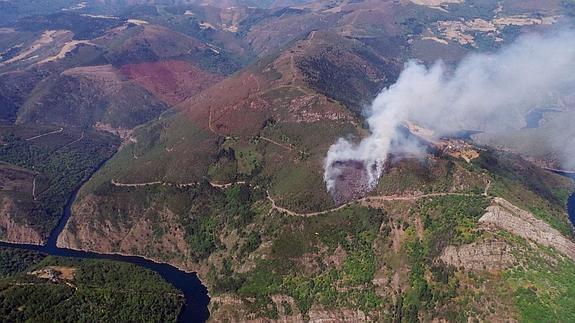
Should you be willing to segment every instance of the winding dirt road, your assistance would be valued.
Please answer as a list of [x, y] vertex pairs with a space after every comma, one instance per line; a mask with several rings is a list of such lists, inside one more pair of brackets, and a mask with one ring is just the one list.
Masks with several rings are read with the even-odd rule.
[[[172, 183], [168, 182], [156, 181], [140, 183], [121, 183], [111, 179], [111, 184], [118, 187], [141, 187], [161, 185], [164, 186], [172, 186], [181, 188], [184, 187], [195, 186], [200, 184], [199, 182], [181, 183]], [[220, 184], [213, 182], [209, 182], [210, 185], [215, 188], [224, 189], [228, 188], [236, 184], [246, 184], [246, 181], [239, 181], [237, 182]]]
[[36, 139], [53, 134], [59, 133], [63, 131], [64, 129], [65, 128], [61, 127], [57, 130], [53, 131], [42, 134], [32, 137], [25, 139], [27, 141], [35, 140]]
[[[365, 202], [367, 203], [377, 201], [413, 201], [425, 198], [435, 197], [452, 196], [477, 197], [479, 196], [488, 197], [488, 191], [491, 185], [491, 181], [487, 180], [485, 188], [482, 194], [474, 193], [465, 193], [447, 192], [412, 195], [391, 195], [369, 196], [346, 203], [334, 208], [322, 211], [303, 213], [296, 212], [277, 205], [276, 201], [267, 190], [266, 193], [266, 198], [271, 204], [271, 210], [276, 210], [280, 212], [291, 216], [308, 217], [318, 216], [337, 211], [354, 204]], [[111, 180], [112, 185], [119, 187], [142, 187], [158, 185], [181, 187], [194, 186], [199, 184], [198, 182], [184, 183], [179, 184], [159, 181], [140, 183], [121, 183], [114, 180]], [[221, 184], [210, 182], [209, 183], [213, 188], [225, 189], [236, 184], [248, 184], [244, 181], [240, 181], [231, 183]]]
[[447, 192], [439, 193], [434, 193], [415, 195], [407, 195], [401, 196], [397, 195], [377, 196], [369, 196], [343, 204], [340, 206], [327, 210], [315, 212], [303, 213], [295, 212], [277, 205], [275, 200], [270, 195], [269, 191], [266, 191], [267, 195], [267, 199], [271, 202], [272, 208], [280, 212], [293, 216], [310, 217], [322, 215], [340, 210], [348, 206], [358, 203], [376, 201], [415, 201], [423, 198], [449, 196], [457, 196], [474, 197], [481, 196], [488, 197], [488, 191], [492, 182], [487, 181], [483, 194], [465, 193], [451, 193]]

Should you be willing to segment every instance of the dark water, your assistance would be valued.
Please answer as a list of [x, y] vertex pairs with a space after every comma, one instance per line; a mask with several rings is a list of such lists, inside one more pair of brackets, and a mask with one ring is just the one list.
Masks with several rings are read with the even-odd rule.
[[[572, 224], [575, 226], [575, 192], [573, 192], [573, 193], [569, 198], [568, 202], [568, 206], [567, 206], [569, 218]], [[574, 181], [575, 179], [575, 173], [570, 173], [568, 174], [564, 174], [564, 175], [573, 179]]]
[[568, 204], [568, 212], [571, 222], [575, 227], [575, 193], [574, 193], [570, 196]]
[[140, 257], [132, 256], [127, 256], [89, 252], [60, 248], [56, 246], [57, 239], [71, 215], [71, 207], [76, 197], [77, 193], [76, 191], [68, 202], [63, 215], [60, 219], [57, 226], [51, 233], [47, 243], [42, 246], [23, 244], [17, 244], [0, 242], [0, 246], [21, 249], [37, 251], [51, 255], [57, 256], [77, 258], [104, 259], [130, 263], [152, 270], [158, 273], [167, 281], [183, 292], [186, 300], [184, 307], [180, 315], [179, 322], [205, 322], [209, 316], [209, 312], [207, 307], [210, 301], [207, 289], [201, 282], [195, 273], [187, 273], [167, 264], [154, 262]]
[[[570, 221], [574, 227], [575, 225], [575, 192], [573, 192], [570, 196], [568, 200], [567, 210]], [[555, 170], [552, 172], [554, 172], [558, 174], [572, 179], [575, 181], [575, 173], [566, 171]]]
[[472, 137], [473, 135], [482, 133], [484, 131], [476, 130], [459, 130], [461, 131], [457, 131], [450, 134], [445, 138], [458, 139], [463, 140], [472, 141]]
[[535, 109], [529, 112], [525, 117], [526, 125], [523, 129], [531, 129], [538, 128], [540, 124], [540, 122], [546, 112], [556, 112], [559, 110], [548, 108], [544, 108], [542, 109]]

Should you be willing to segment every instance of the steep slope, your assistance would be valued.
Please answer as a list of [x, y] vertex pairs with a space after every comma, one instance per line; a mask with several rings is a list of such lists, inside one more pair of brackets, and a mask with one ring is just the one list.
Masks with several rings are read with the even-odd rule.
[[109, 124], [114, 128], [130, 129], [151, 119], [167, 109], [167, 105], [155, 98], [152, 94], [126, 79], [122, 74], [110, 65], [70, 68], [56, 77], [50, 77], [43, 80], [37, 85], [18, 112], [17, 123], [36, 123], [68, 125], [74, 125], [84, 127], [91, 127], [97, 122]]
[[[572, 231], [565, 212], [566, 197], [574, 185], [566, 179], [541, 170], [514, 156], [485, 152], [471, 163], [444, 155], [428, 156], [423, 160], [409, 159], [390, 165], [382, 180], [381, 188], [368, 197], [340, 208], [318, 213], [297, 211], [276, 205], [275, 196], [254, 183], [220, 186], [208, 182], [186, 185], [151, 183], [142, 186], [108, 183], [83, 196], [74, 209], [74, 216], [59, 243], [68, 246], [109, 251], [129, 250], [199, 271], [209, 284], [212, 296], [212, 317], [213, 321], [263, 318], [292, 320], [333, 318], [337, 319], [372, 320], [385, 317], [403, 317], [451, 320], [473, 318], [489, 320], [499, 316], [528, 319], [533, 318], [529, 303], [522, 300], [533, 292], [553, 303], [572, 299], [571, 291], [550, 296], [544, 288], [526, 292], [521, 286], [565, 281], [575, 267], [571, 255], [575, 252]], [[102, 214], [96, 227], [86, 225], [96, 213]], [[492, 217], [495, 210], [504, 210], [506, 217]], [[517, 221], [534, 224], [532, 228], [514, 225]], [[102, 196], [113, 199], [104, 210]], [[136, 218], [130, 214], [144, 214]], [[509, 286], [501, 290], [495, 286]]]
[[56, 224], [62, 213], [66, 203], [73, 193], [105, 159], [110, 158], [118, 146], [118, 140], [112, 136], [92, 131], [84, 131], [73, 128], [38, 126], [23, 126], [1, 125], [0, 130], [0, 153], [2, 184], [0, 190], [2, 202], [0, 230], [0, 239], [4, 241], [39, 244], [43, 243]]
[[221, 55], [218, 51], [207, 44], [194, 37], [189, 36], [158, 25], [153, 25], [145, 21], [138, 21], [132, 24], [128, 18], [127, 24], [113, 30], [105, 35], [94, 40], [94, 43], [107, 47], [109, 51], [106, 57], [115, 66], [145, 62], [172, 59], [178, 59], [193, 62], [203, 69], [217, 73], [226, 74], [234, 71], [237, 67], [225, 55]]
[[[355, 40], [332, 33], [313, 32], [307, 40], [310, 46], [301, 57], [296, 56], [295, 61], [305, 77], [306, 83], [315, 90], [343, 103], [355, 113], [360, 114], [366, 105], [368, 105], [379, 90], [390, 85], [397, 79], [402, 60], [401, 49], [396, 53], [388, 53], [384, 50], [370, 47], [368, 43]], [[398, 39], [394, 45], [401, 48], [402, 42]]]
[[[134, 142], [127, 145], [83, 188], [62, 243], [74, 247], [126, 252], [138, 246], [148, 246], [138, 250], [158, 259], [167, 259], [190, 268], [197, 268], [196, 261], [206, 256], [198, 257], [195, 250], [193, 225], [179, 212], [162, 202], [163, 194], [203, 194], [207, 180], [216, 188], [221, 184], [239, 181], [247, 181], [266, 187], [279, 204], [301, 210], [319, 210], [334, 204], [323, 188], [323, 159], [331, 141], [336, 140], [340, 133], [358, 133], [354, 116], [342, 105], [307, 87], [304, 77], [297, 65], [298, 55], [306, 55], [307, 42], [303, 41], [292, 50], [267, 63], [259, 64], [227, 79], [182, 104], [180, 113], [167, 115], [135, 132]], [[167, 252], [171, 248], [163, 244], [162, 239], [144, 236], [162, 221], [171, 222], [169, 230], [179, 239], [177, 252]], [[121, 239], [125, 244], [117, 245], [118, 240], [134, 227], [138, 227], [138, 244], [129, 243], [135, 239]], [[152, 203], [139, 211], [133, 208], [142, 197]], [[122, 218], [110, 217], [110, 209], [122, 209]], [[193, 221], [207, 221], [208, 214], [195, 216]], [[150, 214], [147, 220], [136, 215], [143, 211]], [[95, 227], [107, 227], [105, 235]], [[95, 215], [94, 220], [84, 219]]]
[[[546, 307], [572, 298], [573, 285], [569, 282], [560, 293], [551, 295], [543, 284], [563, 285], [575, 267], [572, 256], [575, 247], [564, 209], [566, 193], [574, 187], [569, 181], [551, 173], [520, 173], [529, 164], [519, 159], [509, 160], [510, 156], [494, 156], [487, 152], [478, 161], [470, 164], [460, 159], [426, 157], [425, 162], [411, 160], [420, 167], [442, 168], [441, 163], [450, 163], [449, 172], [429, 178], [425, 173], [413, 172], [406, 163], [392, 166], [382, 180], [408, 185], [393, 173], [404, 172], [443, 191], [419, 192], [420, 185], [414, 185], [402, 193], [374, 195], [341, 209], [315, 215], [293, 214], [277, 209], [267, 213], [267, 206], [255, 208], [255, 224], [247, 226], [239, 237], [232, 233], [225, 240], [226, 249], [218, 252], [223, 262], [219, 270], [216, 264], [208, 276], [212, 284], [212, 320], [248, 321], [257, 319], [284, 320], [342, 320], [371, 321], [380, 319], [427, 320], [493, 320], [502, 315], [512, 319], [527, 320], [541, 318], [535, 309], [543, 306], [546, 317], [559, 318], [573, 313], [569, 310], [554, 311]], [[483, 159], [500, 159], [511, 171], [503, 176], [491, 166], [485, 168]], [[534, 224], [531, 228], [492, 218], [492, 213], [503, 208], [510, 220]], [[558, 201], [540, 202], [546, 192], [557, 192]], [[461, 187], [458, 183], [463, 177], [467, 186]], [[525, 187], [520, 178], [532, 183]], [[508, 190], [498, 189], [504, 182]], [[512, 205], [508, 200], [516, 201], [520, 207]]]
[[[0, 59], [0, 102], [2, 106], [0, 119], [8, 123], [1, 128], [3, 145], [0, 150], [0, 160], [7, 162], [1, 169], [6, 182], [2, 189], [1, 240], [39, 244], [43, 242], [61, 215], [65, 204], [75, 190], [102, 162], [113, 154], [119, 145], [119, 139], [99, 131], [106, 131], [127, 140], [133, 128], [156, 118], [168, 109], [204, 90], [222, 78], [220, 72], [234, 70], [215, 51], [201, 41], [160, 26], [140, 25], [130, 20], [68, 13], [64, 15], [32, 17], [20, 20], [13, 29], [2, 29], [0, 40], [2, 55]], [[130, 64], [123, 67], [121, 57], [127, 57]]]
[[[405, 59], [412, 54], [414, 40], [425, 37], [413, 22], [431, 12], [440, 12], [425, 19], [435, 22], [448, 15], [439, 10], [413, 4], [386, 4], [378, 7], [374, 0], [347, 4], [337, 12], [324, 12], [313, 9], [285, 9], [275, 20], [264, 14], [239, 31], [241, 37], [262, 36], [254, 29], [267, 27], [269, 32], [278, 32], [286, 22], [309, 15], [325, 15], [326, 30], [306, 32], [307, 25], [289, 37], [291, 44], [180, 104], [179, 108], [136, 130], [131, 141], [82, 188], [73, 209], [73, 214], [59, 242], [61, 246], [106, 252], [134, 253], [200, 272], [220, 298], [213, 304], [217, 319], [240, 317], [296, 318], [357, 315], [356, 319], [388, 316], [413, 317], [421, 313], [436, 318], [452, 318], [459, 310], [480, 312], [483, 318], [491, 315], [478, 309], [478, 302], [467, 306], [456, 302], [457, 297], [465, 298], [478, 286], [463, 269], [460, 280], [473, 286], [453, 295], [453, 282], [445, 281], [444, 274], [454, 268], [436, 265], [443, 248], [465, 246], [462, 253], [510, 244], [529, 257], [539, 252], [522, 249], [504, 239], [494, 238], [477, 224], [495, 194], [536, 215], [570, 240], [564, 205], [570, 184], [523, 161], [503, 156], [493, 157], [475, 148], [469, 159], [466, 152], [434, 150], [422, 160], [410, 158], [390, 163], [373, 196], [363, 197], [367, 192], [354, 189], [353, 164], [340, 189], [342, 199], [329, 195], [323, 181], [323, 162], [330, 145], [342, 136], [365, 136], [357, 115], [378, 90], [394, 81]], [[419, 294], [438, 293], [438, 299], [418, 302]], [[382, 22], [376, 19], [383, 13], [394, 19]], [[514, 309], [513, 305], [494, 309], [499, 313]], [[268, 50], [253, 43], [255, 50], [263, 55]], [[500, 170], [498, 160], [512, 168]], [[472, 16], [471, 12], [461, 9], [461, 16]], [[517, 264], [504, 255], [503, 263]], [[292, 268], [306, 268], [299, 274]], [[480, 8], [486, 16], [490, 8]], [[278, 39], [282, 46], [290, 42]], [[351, 204], [335, 205], [349, 200]], [[459, 44], [463, 52], [470, 50]], [[492, 268], [504, 268], [497, 263]]]
[[0, 216], [0, 228], [2, 228], [2, 239], [8, 241], [16, 241], [25, 243], [42, 244], [42, 238], [39, 233], [34, 230], [24, 223], [23, 219], [16, 218], [18, 213], [32, 214], [35, 207], [35, 194], [37, 186], [39, 192], [43, 190], [42, 186], [45, 186], [41, 179], [36, 180], [36, 175], [34, 172], [7, 164], [2, 163], [0, 166], [0, 177], [1, 181], [0, 192], [2, 209]]

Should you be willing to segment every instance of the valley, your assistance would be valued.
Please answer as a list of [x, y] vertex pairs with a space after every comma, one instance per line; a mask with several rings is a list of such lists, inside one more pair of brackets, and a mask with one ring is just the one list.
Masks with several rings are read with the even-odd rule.
[[[0, 241], [0, 315], [12, 321], [41, 320], [80, 320], [88, 314], [102, 321], [206, 322], [483, 321], [569, 321], [575, 314], [570, 304], [575, 298], [574, 181], [553, 171], [574, 169], [573, 122], [575, 100], [562, 90], [570, 89], [572, 56], [569, 27], [575, 12], [570, 1], [463, 0], [459, 1], [304, 0], [258, 1], [165, 0], [20, 2], [0, 0]], [[42, 295], [54, 295], [46, 304], [36, 299]]]

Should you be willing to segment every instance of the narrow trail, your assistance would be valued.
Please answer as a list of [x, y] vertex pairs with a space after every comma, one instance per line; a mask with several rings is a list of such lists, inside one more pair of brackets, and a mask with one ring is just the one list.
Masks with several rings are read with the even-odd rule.
[[250, 97], [253, 94], [259, 94], [261, 91], [261, 85], [257, 77], [253, 76], [255, 75], [250, 73], [250, 78], [255, 81], [257, 88], [255, 92], [256, 93], [250, 93]]
[[163, 182], [159, 181], [150, 182], [138, 183], [124, 183], [116, 182], [115, 180], [111, 180], [111, 184], [118, 187], [141, 187], [157, 185], [165, 185]]
[[[272, 139], [265, 137], [261, 135], [257, 137], [265, 141], [283, 148], [292, 151], [297, 151], [302, 154], [304, 154], [304, 152], [290, 145], [277, 142]], [[233, 137], [220, 133], [214, 129], [212, 124], [213, 120], [212, 113], [212, 109], [210, 106], [209, 112], [208, 123], [208, 127], [211, 132], [218, 136], [221, 136], [228, 140], [233, 138]], [[134, 156], [134, 158], [138, 158], [136, 157]]]
[[298, 213], [282, 207], [278, 206], [275, 201], [271, 196], [268, 191], [266, 191], [267, 199], [271, 202], [272, 206], [272, 209], [274, 209], [282, 213], [288, 214], [288, 215], [292, 216], [309, 217], [321, 215], [340, 210], [356, 202], [358, 201], [356, 201], [350, 202], [342, 205], [336, 208], [328, 210], [316, 212], [306, 213]]
[[42, 137], [62, 132], [64, 129], [65, 128], [61, 127], [57, 130], [53, 131], [42, 134], [32, 137], [25, 139], [26, 141], [30, 141], [41, 138]]
[[34, 202], [37, 198], [36, 197], [36, 176], [34, 176], [33, 181], [32, 194]]
[[[252, 82], [256, 84], [257, 89], [256, 87], [255, 91], [249, 90], [247, 95], [246, 100], [250, 99], [253, 96], [263, 93], [260, 81], [253, 73], [249, 73], [249, 78]], [[209, 109], [208, 124], [209, 130], [216, 135], [224, 137], [227, 139], [231, 139], [234, 137], [220, 133], [213, 127], [214, 118], [213, 117], [213, 109], [210, 105]], [[220, 120], [219, 119], [224, 116], [226, 112], [234, 107], [234, 105], [231, 105], [221, 111], [221, 117], [214, 121]], [[245, 82], [241, 82], [246, 86]], [[200, 96], [201, 99], [201, 93]]]
[[484, 196], [479, 194], [455, 193], [434, 193], [418, 195], [408, 196], [399, 196], [395, 195], [387, 196], [371, 196], [352, 201], [341, 205], [335, 208], [330, 209], [322, 211], [306, 213], [300, 213], [292, 211], [282, 207], [278, 206], [273, 198], [268, 194], [267, 198], [272, 204], [272, 208], [289, 215], [295, 216], [306, 217], [311, 217], [315, 216], [322, 215], [340, 210], [348, 206], [355, 204], [364, 202], [379, 201], [413, 201], [425, 198], [433, 197], [452, 196], [465, 196], [469, 197], [480, 196]]
[[226, 189], [232, 186], [233, 185], [240, 184], [246, 184], [246, 182], [244, 181], [240, 181], [236, 182], [223, 184], [218, 184], [213, 182], [209, 182], [210, 185], [215, 188]]
[[280, 143], [271, 139], [260, 135], [259, 138], [265, 141], [273, 144], [288, 150], [293, 151], [297, 151], [302, 154], [304, 154], [304, 152], [288, 144], [286, 144]]
[[297, 76], [295, 64], [295, 55], [293, 52], [290, 57], [290, 67], [292, 74], [291, 84], [295, 84], [297, 80]]
[[85, 132], [83, 131], [80, 137], [77, 139], [69, 143], [68, 143], [61, 147], [56, 150], [62, 149], [69, 146], [74, 144], [82, 140], [83, 140], [84, 136], [85, 136]]
[[220, 134], [216, 132], [212, 125], [212, 108], [210, 105], [209, 109], [208, 124], [208, 126], [209, 130], [213, 133], [219, 136]]
[[[334, 208], [322, 211], [302, 213], [296, 212], [277, 205], [276, 201], [267, 190], [266, 192], [266, 198], [272, 205], [271, 210], [276, 210], [280, 212], [291, 216], [310, 217], [322, 215], [337, 211], [354, 204], [363, 203], [390, 201], [415, 201], [420, 199], [434, 197], [453, 196], [476, 197], [480, 196], [487, 197], [491, 182], [487, 180], [484, 192], [480, 194], [476, 193], [461, 193], [451, 192], [434, 193], [415, 195], [407, 195], [403, 196], [397, 195], [373, 196], [369, 196], [346, 203]], [[141, 187], [161, 185], [164, 186], [185, 187], [199, 185], [199, 182], [183, 183], [179, 184], [159, 181], [140, 183], [121, 183], [111, 179], [111, 184], [118, 187]], [[208, 182], [213, 188], [226, 189], [233, 185], [242, 184], [247, 184], [246, 180], [231, 183], [221, 184], [213, 182]]]
[[[121, 183], [114, 180], [110, 180], [112, 185], [118, 187], [135, 187], [158, 186], [171, 186], [181, 188], [185, 187], [196, 186], [200, 184], [199, 182], [181, 183], [172, 183], [168, 182], [156, 181], [140, 183]], [[247, 184], [244, 180], [231, 183], [220, 184], [213, 182], [208, 182], [212, 187], [222, 189], [227, 189], [233, 185], [240, 184]]]

